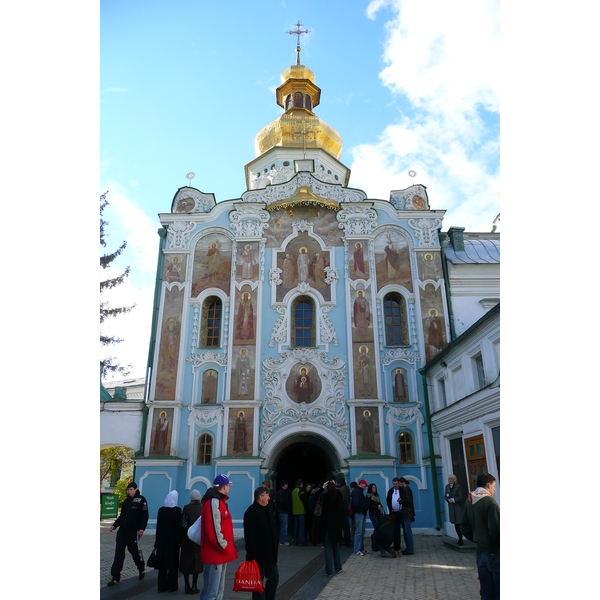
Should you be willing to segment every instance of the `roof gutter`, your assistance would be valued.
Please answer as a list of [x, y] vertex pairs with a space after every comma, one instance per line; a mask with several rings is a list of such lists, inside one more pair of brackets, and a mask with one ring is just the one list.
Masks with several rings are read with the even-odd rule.
[[444, 280], [444, 284], [446, 295], [449, 314], [449, 320], [451, 341], [456, 338], [456, 333], [455, 331], [452, 304], [449, 286], [449, 277], [446, 254], [444, 248], [444, 242], [448, 235], [438, 230], [438, 235], [440, 244], [441, 258]]

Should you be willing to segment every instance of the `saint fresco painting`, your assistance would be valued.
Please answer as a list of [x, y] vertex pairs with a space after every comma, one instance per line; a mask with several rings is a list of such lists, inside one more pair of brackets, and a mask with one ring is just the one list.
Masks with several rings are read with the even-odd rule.
[[241, 347], [235, 347], [236, 352], [232, 355], [233, 366], [231, 379], [230, 394], [231, 399], [245, 400], [254, 399], [255, 372], [254, 368], [255, 362], [255, 348], [251, 346], [243, 346]]
[[426, 284], [421, 291], [421, 310], [423, 321], [423, 332], [425, 340], [425, 345], [426, 361], [428, 362], [444, 349], [447, 344], [445, 317], [443, 311], [441, 285], [436, 288], [433, 284]]
[[163, 281], [168, 283], [179, 282], [184, 282], [187, 264], [187, 256], [178, 254], [166, 254], [163, 267]]
[[376, 364], [375, 362], [374, 343], [353, 343], [354, 392], [356, 398], [362, 398], [373, 399], [377, 398]]
[[166, 408], [154, 407], [151, 428], [150, 451], [150, 455], [169, 455], [171, 442], [173, 416], [174, 408]]
[[319, 234], [326, 246], [343, 246], [342, 238], [344, 231], [339, 229], [335, 211], [324, 207], [298, 205], [291, 207], [278, 209], [272, 212], [269, 222], [269, 228], [265, 230], [264, 234], [267, 240], [266, 247], [279, 248], [287, 236], [293, 232], [292, 223], [303, 221], [312, 223], [314, 232]]
[[198, 240], [194, 252], [191, 297], [196, 297], [205, 289], [215, 287], [221, 289], [229, 295], [231, 272], [232, 242], [229, 238], [221, 234], [209, 234]]
[[392, 380], [393, 402], [402, 402], [406, 403], [410, 401], [409, 396], [407, 371], [404, 368], [398, 367], [392, 370]]
[[368, 240], [350, 240], [348, 243], [349, 265], [349, 273], [351, 279], [369, 279], [369, 265], [368, 244]]
[[409, 249], [406, 239], [403, 235], [395, 231], [386, 231], [379, 234], [375, 239], [374, 246], [377, 284], [379, 289], [388, 284], [396, 283], [403, 286], [410, 291], [413, 291]]
[[330, 285], [325, 282], [326, 274], [325, 268], [330, 266], [330, 252], [322, 250], [318, 242], [303, 232], [290, 241], [283, 252], [277, 253], [277, 265], [281, 272], [282, 284], [277, 286], [277, 302], [282, 301], [286, 293], [297, 286], [301, 282], [307, 283], [321, 293], [327, 302], [331, 299]]
[[202, 380], [201, 399], [201, 404], [216, 404], [217, 400], [218, 378], [218, 372], [213, 369], [209, 369], [203, 372]]
[[236, 291], [236, 299], [234, 323], [234, 337], [233, 341], [234, 345], [254, 345], [256, 338], [256, 303], [255, 294], [249, 286], [243, 286], [241, 291]]
[[286, 382], [286, 391], [291, 400], [299, 404], [304, 403], [309, 404], [318, 398], [321, 392], [321, 380], [315, 367], [310, 363], [304, 364], [296, 363], [290, 370], [289, 376]]
[[158, 358], [155, 394], [155, 400], [174, 400], [179, 353], [179, 349], [181, 330], [181, 321], [183, 306], [183, 293], [175, 286], [172, 290], [164, 289], [165, 295]]
[[352, 340], [355, 342], [366, 342], [373, 341], [373, 314], [370, 296], [370, 287], [365, 290], [361, 288], [354, 291], [353, 294], [354, 298], [352, 302]]
[[437, 250], [433, 252], [429, 251], [426, 252], [416, 252], [419, 278], [421, 281], [430, 280], [437, 281], [443, 277], [442, 271], [440, 254]]
[[241, 455], [252, 456], [253, 442], [254, 409], [250, 408], [229, 408], [228, 427], [227, 450], [227, 455]]
[[258, 242], [237, 242], [236, 275], [236, 281], [251, 280], [256, 280], [259, 275], [259, 247]]
[[380, 454], [380, 440], [378, 412], [376, 407], [355, 407], [356, 437], [358, 455], [365, 454]]

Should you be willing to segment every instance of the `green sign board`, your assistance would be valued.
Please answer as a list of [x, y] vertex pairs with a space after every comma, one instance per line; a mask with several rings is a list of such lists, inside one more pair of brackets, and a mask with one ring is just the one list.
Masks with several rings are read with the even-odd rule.
[[101, 519], [110, 518], [116, 518], [118, 514], [118, 506], [119, 498], [118, 494], [102, 494], [101, 503]]

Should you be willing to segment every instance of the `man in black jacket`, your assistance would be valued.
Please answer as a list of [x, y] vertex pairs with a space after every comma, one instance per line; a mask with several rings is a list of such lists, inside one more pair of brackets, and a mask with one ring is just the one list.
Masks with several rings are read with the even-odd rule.
[[413, 497], [412, 491], [409, 486], [408, 480], [401, 476], [399, 479], [402, 510], [402, 523], [404, 531], [404, 538], [406, 545], [406, 549], [402, 551], [402, 555], [414, 555], [414, 543], [411, 525], [415, 515]]
[[269, 507], [269, 490], [265, 487], [258, 487], [254, 493], [255, 502], [244, 513], [244, 536], [247, 561], [255, 560], [259, 566], [261, 581], [267, 580], [263, 593], [252, 592], [252, 600], [274, 600], [279, 580], [279, 576], [277, 564], [278, 548], [278, 532], [273, 511]]
[[109, 529], [111, 532], [118, 527], [115, 555], [111, 571], [111, 581], [106, 585], [113, 586], [119, 583], [125, 557], [125, 548], [128, 549], [139, 571], [139, 579], [143, 579], [145, 572], [145, 567], [142, 553], [138, 546], [138, 540], [143, 534], [148, 522], [148, 507], [146, 499], [140, 493], [135, 482], [130, 482], [127, 487], [128, 496], [123, 503], [120, 515]]
[[287, 541], [289, 517], [292, 511], [291, 502], [291, 493], [288, 488], [288, 484], [287, 480], [282, 480], [280, 490], [276, 493], [275, 504], [278, 511], [280, 524], [280, 533], [279, 544], [283, 546], [290, 545]]
[[399, 552], [401, 548], [401, 538], [402, 514], [402, 510], [400, 486], [400, 481], [398, 477], [394, 477], [392, 482], [394, 486], [387, 491], [386, 502], [389, 513], [394, 518], [394, 537], [393, 548], [395, 552]]

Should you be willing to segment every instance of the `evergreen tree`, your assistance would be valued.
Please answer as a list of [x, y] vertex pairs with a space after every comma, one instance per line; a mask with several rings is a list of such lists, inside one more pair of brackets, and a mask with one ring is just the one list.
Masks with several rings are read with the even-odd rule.
[[[130, 268], [128, 265], [123, 273], [118, 277], [106, 279], [100, 282], [100, 292], [101, 296], [100, 309], [100, 325], [108, 318], [123, 314], [129, 313], [136, 305], [135, 304], [129, 307], [114, 307], [110, 306], [109, 301], [102, 301], [102, 295], [104, 291], [109, 290], [121, 284], [130, 273]], [[131, 364], [126, 366], [122, 366], [115, 362], [115, 358], [111, 356], [101, 359], [102, 375], [104, 377], [109, 373], [119, 372], [124, 376], [128, 375]], [[104, 209], [108, 204], [106, 198], [108, 191], [100, 196], [100, 243], [102, 247], [107, 247], [105, 229], [108, 224], [102, 217]], [[101, 255], [100, 260], [100, 265], [103, 270], [110, 267], [112, 263], [126, 248], [127, 242], [125, 240], [114, 252]], [[100, 336], [101, 346], [115, 345], [123, 340], [115, 336], [104, 335], [101, 329]]]

